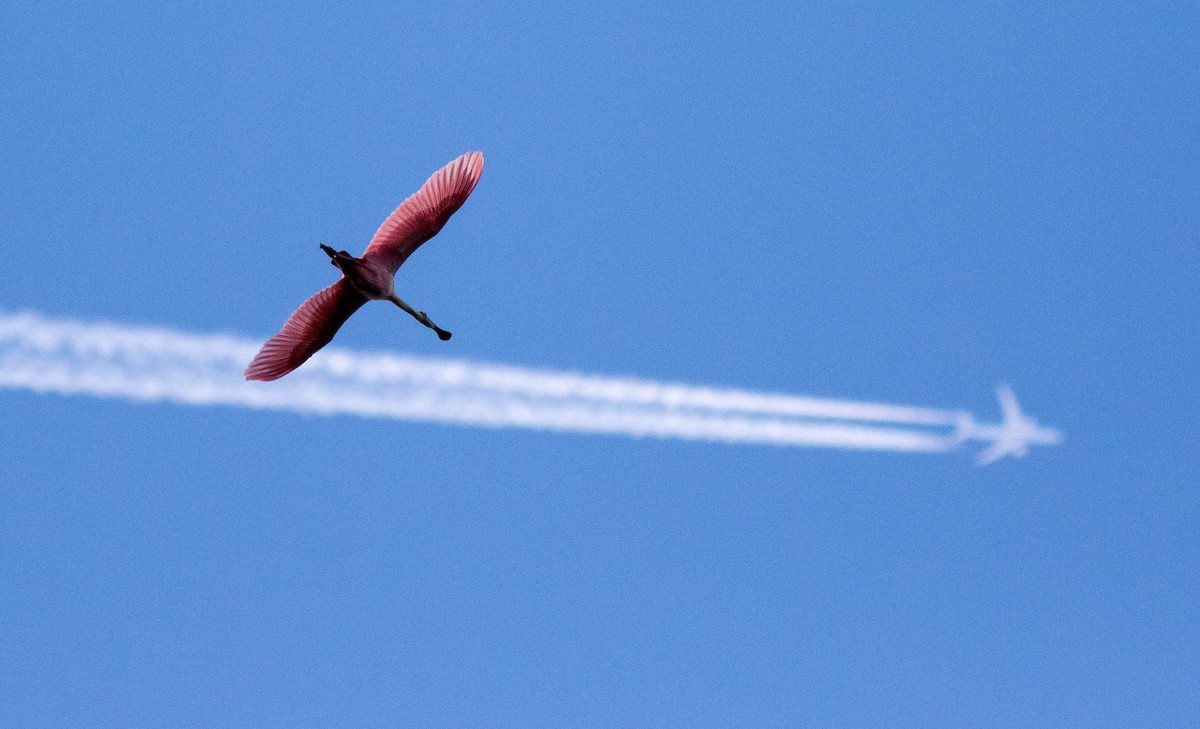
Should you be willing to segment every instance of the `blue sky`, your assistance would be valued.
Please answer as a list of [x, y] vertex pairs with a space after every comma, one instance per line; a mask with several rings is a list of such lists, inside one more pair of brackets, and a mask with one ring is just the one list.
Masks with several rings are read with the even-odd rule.
[[337, 336], [340, 346], [715, 385], [963, 409], [994, 417], [994, 383], [1010, 382], [1030, 412], [1066, 433], [1064, 444], [976, 470], [967, 458], [636, 440], [0, 392], [0, 724], [16, 726], [1194, 726], [1200, 719], [1200, 458], [1196, 455], [1197, 229], [1198, 9], [1191, 3], [997, 3], [715, 4], [479, 5], [472, 3], [177, 8], [135, 3], [0, 8], [0, 238], [9, 257], [0, 310], [267, 337], [297, 304], [335, 276], [316, 244], [360, 251], [384, 216], [439, 166], [470, 148], [484, 151], [487, 169], [469, 203], [399, 273], [396, 290], [456, 335], [448, 344], [383, 304], [367, 306]]

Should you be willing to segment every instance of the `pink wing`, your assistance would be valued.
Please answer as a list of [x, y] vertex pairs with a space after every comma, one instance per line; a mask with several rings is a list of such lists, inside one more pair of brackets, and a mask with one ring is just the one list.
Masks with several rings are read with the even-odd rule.
[[483, 171], [483, 155], [479, 152], [469, 152], [457, 158], [432, 175], [420, 189], [398, 206], [379, 228], [362, 257], [382, 260], [393, 274], [415, 249], [439, 232], [450, 217], [465, 201], [473, 190]]
[[271, 381], [278, 379], [297, 368], [332, 339], [340, 326], [368, 300], [343, 278], [309, 298], [288, 319], [281, 331], [268, 340], [256, 355], [244, 373], [247, 380]]

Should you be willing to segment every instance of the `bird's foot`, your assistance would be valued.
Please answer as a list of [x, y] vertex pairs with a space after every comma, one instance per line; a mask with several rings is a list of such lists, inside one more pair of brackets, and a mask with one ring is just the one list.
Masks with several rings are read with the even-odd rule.
[[418, 319], [424, 324], [435, 331], [438, 335], [440, 340], [445, 341], [449, 340], [453, 335], [449, 332], [444, 330], [435, 325], [424, 311], [418, 311]]

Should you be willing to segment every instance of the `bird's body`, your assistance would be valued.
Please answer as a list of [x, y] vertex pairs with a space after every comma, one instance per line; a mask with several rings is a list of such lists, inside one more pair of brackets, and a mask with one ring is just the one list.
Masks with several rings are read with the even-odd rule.
[[398, 297], [394, 288], [394, 277], [397, 270], [414, 250], [437, 233], [471, 193], [482, 172], [483, 158], [480, 152], [470, 152], [459, 157], [431, 176], [421, 189], [403, 202], [382, 224], [360, 259], [344, 251], [337, 251], [325, 245], [320, 246], [344, 276], [309, 299], [287, 320], [282, 330], [266, 342], [245, 371], [247, 380], [275, 380], [294, 370], [330, 341], [344, 322], [368, 300], [389, 300], [435, 331], [442, 340], [450, 339], [450, 333], [437, 327], [424, 312], [415, 310]]
[[331, 263], [340, 269], [349, 283], [369, 300], [386, 300], [394, 291], [394, 273], [376, 257], [355, 258], [343, 251], [335, 251], [327, 246], [321, 247], [330, 257]]

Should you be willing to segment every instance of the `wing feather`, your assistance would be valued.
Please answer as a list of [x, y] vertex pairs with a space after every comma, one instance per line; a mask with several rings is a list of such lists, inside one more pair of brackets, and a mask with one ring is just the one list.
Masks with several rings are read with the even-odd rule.
[[253, 359], [244, 373], [247, 380], [271, 381], [278, 379], [297, 368], [331, 340], [344, 322], [368, 300], [343, 278], [309, 298], [291, 315], [279, 332], [267, 341]]
[[394, 273], [412, 252], [427, 240], [437, 234], [454, 212], [458, 210], [472, 192], [483, 171], [483, 155], [479, 152], [468, 152], [455, 159], [433, 174], [419, 190], [400, 204], [378, 229], [362, 257], [377, 257]]

